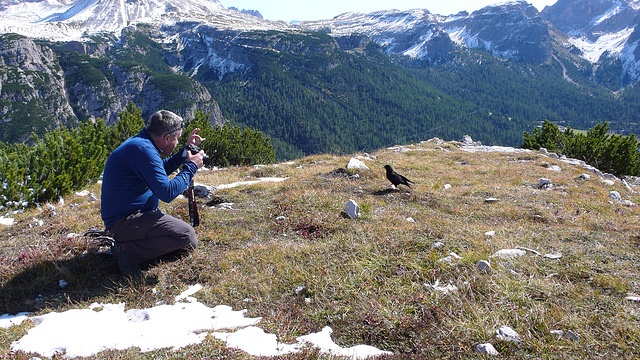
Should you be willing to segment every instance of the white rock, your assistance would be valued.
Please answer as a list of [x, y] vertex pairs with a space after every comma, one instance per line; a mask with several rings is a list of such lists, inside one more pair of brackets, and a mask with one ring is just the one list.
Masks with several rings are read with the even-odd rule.
[[491, 266], [488, 260], [480, 260], [477, 264], [477, 269], [481, 271], [485, 271], [486, 272], [491, 270]]
[[84, 197], [89, 195], [91, 193], [87, 190], [82, 190], [84, 191], [76, 192], [75, 195], [78, 196]]
[[615, 184], [615, 182], [611, 180], [602, 180], [602, 184], [603, 183], [606, 185], [610, 186], [614, 186]]
[[634, 203], [629, 200], [624, 200], [620, 203], [623, 205], [629, 207], [634, 207], [635, 205]]
[[562, 253], [553, 253], [549, 254], [545, 254], [544, 257], [550, 259], [555, 260], [559, 259], [563, 257]]
[[0, 216], [0, 225], [12, 226], [14, 224], [15, 220], [12, 218], [5, 218], [4, 216]]
[[435, 284], [432, 285], [426, 284], [423, 285], [426, 291], [438, 291], [447, 294], [449, 293], [458, 291], [458, 288], [454, 285], [450, 285], [452, 284], [442, 286], [439, 284], [440, 280], [436, 280]]
[[369, 168], [365, 163], [355, 158], [351, 158], [347, 166], [348, 169], [355, 169], [368, 170]]
[[591, 178], [591, 175], [587, 174], [581, 174], [579, 178], [585, 180], [587, 180]]
[[524, 256], [528, 253], [524, 250], [518, 249], [502, 249], [491, 255], [492, 258], [495, 257], [502, 259], [511, 259], [523, 256]]
[[346, 203], [344, 211], [348, 214], [349, 217], [353, 219], [357, 219], [360, 215], [360, 210], [359, 205], [353, 200], [351, 199]]
[[287, 218], [284, 216], [278, 216], [277, 218], [276, 216], [276, 221], [285, 221]]
[[435, 242], [432, 246], [432, 247], [430, 248], [435, 249], [441, 248], [445, 246], [445, 244], [441, 242]]
[[572, 341], [579, 341], [580, 339], [580, 337], [572, 331], [570, 330], [569, 330], [565, 332], [564, 337]]
[[452, 186], [449, 184], [445, 184], [444, 187], [445, 190], [451, 189]]
[[487, 231], [484, 235], [488, 237], [492, 237], [495, 236], [496, 232], [494, 231]]
[[497, 356], [500, 355], [499, 353], [491, 343], [484, 343], [486, 344], [481, 344], [477, 345], [476, 350], [478, 353], [485, 354], [493, 356]]
[[496, 330], [496, 337], [501, 340], [505, 341], [516, 342], [520, 342], [521, 340], [520, 335], [511, 328], [505, 325]]
[[611, 198], [615, 201], [617, 202], [621, 202], [622, 200], [622, 198], [619, 192], [617, 191], [610, 191], [609, 196]]
[[538, 188], [543, 189], [549, 189], [553, 187], [553, 185], [550, 179], [544, 178], [540, 178], [539, 182], [537, 186]]
[[625, 299], [629, 301], [638, 302], [640, 302], [640, 296], [627, 296]]
[[90, 193], [88, 197], [89, 197], [89, 201], [94, 202], [99, 200], [97, 196], [95, 194], [91, 193]]
[[67, 287], [68, 285], [68, 283], [64, 280], [59, 280], [59, 287], [63, 289]]
[[550, 165], [548, 168], [548, 170], [555, 172], [561, 172], [562, 170], [559, 166], [555, 165]]
[[449, 252], [449, 256], [439, 259], [438, 262], [443, 263], [447, 263], [451, 264], [455, 262], [456, 260], [460, 260], [464, 258], [460, 256], [455, 253], [451, 252], [450, 254]]
[[226, 202], [228, 203], [222, 203], [218, 204], [215, 206], [217, 209], [228, 210], [233, 210], [233, 207], [234, 203]]
[[406, 220], [406, 221], [411, 223], [415, 223], [415, 221], [412, 217], [408, 217]]
[[486, 203], [490, 203], [488, 204], [499, 202], [500, 200], [501, 199], [493, 198], [488, 198], [483, 201]]

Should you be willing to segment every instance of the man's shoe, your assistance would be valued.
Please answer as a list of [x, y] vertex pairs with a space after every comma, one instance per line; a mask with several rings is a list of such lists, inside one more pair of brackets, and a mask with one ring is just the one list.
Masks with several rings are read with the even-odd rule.
[[127, 255], [125, 251], [125, 244], [121, 243], [116, 243], [111, 247], [111, 251], [113, 256], [117, 262], [120, 270], [123, 274], [138, 275], [143, 274], [138, 264], [132, 262]]

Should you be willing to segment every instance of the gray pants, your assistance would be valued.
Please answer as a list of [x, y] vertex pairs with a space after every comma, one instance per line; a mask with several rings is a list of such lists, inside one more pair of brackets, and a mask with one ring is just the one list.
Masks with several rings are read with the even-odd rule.
[[132, 263], [136, 264], [169, 254], [186, 254], [196, 248], [198, 241], [196, 237], [194, 228], [189, 224], [179, 219], [173, 217], [159, 210], [145, 212], [136, 212], [117, 221], [108, 229], [117, 243], [126, 243], [125, 252]]

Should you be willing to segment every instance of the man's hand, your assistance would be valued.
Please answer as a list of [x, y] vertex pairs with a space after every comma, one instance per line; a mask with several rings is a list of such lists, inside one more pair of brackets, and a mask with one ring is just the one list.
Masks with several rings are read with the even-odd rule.
[[205, 154], [203, 150], [199, 150], [201, 151], [196, 154], [192, 154], [190, 151], [186, 151], [187, 155], [186, 156], [186, 161], [190, 161], [196, 164], [197, 168], [201, 168], [203, 165], [203, 160], [204, 154]]
[[194, 128], [191, 133], [187, 141], [187, 144], [193, 144], [197, 146], [199, 146], [205, 139], [200, 137], [197, 133], [202, 129], [198, 128]]

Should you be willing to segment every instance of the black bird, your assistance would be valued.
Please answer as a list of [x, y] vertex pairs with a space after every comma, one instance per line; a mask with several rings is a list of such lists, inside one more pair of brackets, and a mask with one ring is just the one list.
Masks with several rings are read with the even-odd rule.
[[410, 183], [414, 183], [408, 179], [404, 176], [397, 173], [396, 173], [390, 165], [385, 165], [386, 172], [386, 176], [389, 181], [397, 188], [399, 184], [405, 185], [410, 188], [411, 188]]

